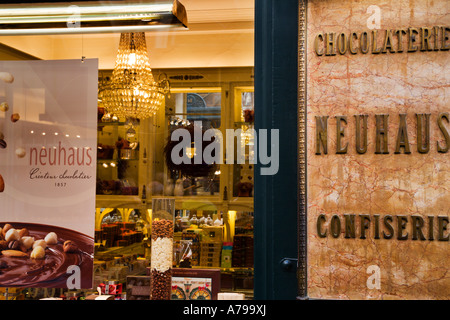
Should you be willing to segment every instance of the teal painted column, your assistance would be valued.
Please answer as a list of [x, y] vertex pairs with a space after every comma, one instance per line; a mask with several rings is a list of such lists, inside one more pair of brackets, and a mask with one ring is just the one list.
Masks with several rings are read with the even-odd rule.
[[279, 172], [274, 175], [261, 175], [260, 170], [263, 166], [259, 161], [255, 169], [254, 205], [255, 209], [255, 275], [254, 279], [255, 299], [278, 300], [296, 299], [297, 289], [296, 266], [288, 270], [284, 269], [279, 262], [284, 258], [297, 258], [297, 100], [298, 0], [255, 0], [255, 129], [279, 129]]

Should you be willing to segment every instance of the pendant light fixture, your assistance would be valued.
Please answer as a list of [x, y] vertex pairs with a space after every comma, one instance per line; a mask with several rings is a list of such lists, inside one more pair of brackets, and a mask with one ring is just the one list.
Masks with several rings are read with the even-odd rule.
[[154, 115], [161, 106], [165, 97], [170, 91], [170, 85], [167, 79], [155, 81], [150, 66], [144, 32], [139, 32], [135, 33], [122, 33], [120, 37], [120, 41], [114, 69], [112, 75], [111, 81], [100, 87], [99, 94], [101, 100], [107, 112], [115, 115], [120, 118], [133, 119], [145, 119]]
[[48, 1], [26, 1], [22, 3], [14, 1], [6, 1], [6, 3], [0, 3], [0, 35], [43, 35], [66, 34], [89, 34], [127, 32], [140, 32], [173, 29], [187, 29], [187, 17], [185, 7], [177, 0], [160, 0], [156, 1], [140, 0], [100, 1], [84, 1], [72, 2], [64, 1], [58, 2], [46, 0]]

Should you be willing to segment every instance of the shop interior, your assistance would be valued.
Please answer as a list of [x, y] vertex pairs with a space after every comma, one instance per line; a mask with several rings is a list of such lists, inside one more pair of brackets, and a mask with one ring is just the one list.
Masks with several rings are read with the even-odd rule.
[[[94, 281], [92, 290], [79, 290], [32, 288], [1, 288], [12, 299], [39, 299], [53, 297], [68, 299], [82, 299], [97, 292], [98, 288], [113, 299], [150, 300], [150, 278], [152, 247], [152, 221], [157, 213], [156, 206], [169, 206], [173, 221], [172, 289], [170, 299], [253, 299], [253, 217], [253, 166], [251, 162], [254, 150], [254, 0], [248, 0], [179, 0], [186, 10], [187, 27], [168, 29], [156, 29], [133, 35], [126, 46], [121, 47], [121, 32], [101, 33], [22, 35], [0, 35], [0, 60], [22, 60], [99, 59], [99, 77], [97, 148], [96, 209], [92, 214], [95, 223]], [[232, 129], [237, 133], [233, 152], [234, 164], [176, 166], [167, 159], [170, 138], [173, 131], [180, 128], [189, 128], [193, 123], [201, 124], [203, 129], [216, 129], [225, 136], [227, 130]], [[153, 108], [150, 115], [113, 111], [115, 107], [110, 99], [121, 59], [129, 59], [130, 40], [133, 46], [133, 58], [139, 63], [142, 54], [147, 55], [152, 74], [143, 75], [158, 84], [159, 88], [152, 88], [163, 98]], [[245, 163], [238, 163], [238, 139], [242, 146]], [[193, 158], [197, 147], [193, 146], [187, 156]]]

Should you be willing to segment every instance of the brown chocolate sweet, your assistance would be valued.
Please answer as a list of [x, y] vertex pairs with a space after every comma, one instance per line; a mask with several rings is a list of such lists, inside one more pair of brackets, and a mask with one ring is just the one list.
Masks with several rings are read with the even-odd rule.
[[7, 144], [5, 140], [1, 139], [0, 140], [0, 148], [4, 148], [3, 149], [7, 147]]
[[2, 231], [3, 238], [5, 236], [8, 230], [12, 228], [12, 225], [7, 223], [3, 226]]
[[23, 228], [19, 230], [19, 234], [20, 238], [24, 237], [25, 236], [29, 236], [29, 232], [27, 228]]
[[12, 122], [16, 122], [20, 119], [20, 115], [17, 113], [15, 113], [11, 115], [11, 120]]
[[73, 253], [78, 251], [78, 247], [76, 243], [75, 242], [71, 240], [66, 240], [63, 245], [63, 249], [65, 253]]
[[7, 249], [8, 247], [8, 242], [4, 240], [0, 240], [0, 251], [3, 250]]
[[151, 296], [151, 300], [170, 300], [171, 285], [172, 275], [172, 270], [170, 269], [164, 272], [159, 272], [153, 269], [152, 271]]
[[3, 192], [4, 190], [5, 185], [4, 180], [1, 174], [0, 175], [0, 192]]
[[173, 221], [165, 219], [161, 219], [163, 220], [154, 220], [152, 223], [152, 239], [155, 240], [159, 237], [163, 238], [167, 237], [168, 238], [173, 238]]
[[8, 242], [8, 249], [15, 250], [20, 250], [20, 242], [17, 240], [13, 240]]

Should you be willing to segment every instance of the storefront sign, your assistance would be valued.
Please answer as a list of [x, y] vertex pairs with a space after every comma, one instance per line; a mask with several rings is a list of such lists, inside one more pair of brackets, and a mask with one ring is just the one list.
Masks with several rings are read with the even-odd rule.
[[450, 72], [450, 33], [447, 1], [400, 1], [386, 0], [374, 2], [328, 1], [311, 0], [303, 2], [307, 24], [300, 18], [300, 49], [303, 36], [306, 43], [305, 52], [300, 51], [299, 68], [300, 80], [299, 103], [305, 114], [306, 141], [305, 200], [306, 232], [305, 279], [307, 296], [313, 298], [338, 299], [448, 299], [450, 290], [449, 266], [450, 224], [449, 198], [450, 182], [448, 175], [450, 168], [450, 118], [448, 76]]
[[[395, 53], [423, 51], [450, 50], [450, 27], [434, 26], [428, 27], [396, 29], [363, 31], [362, 33], [352, 32], [348, 34], [331, 32], [327, 33], [318, 33], [314, 40], [314, 50], [317, 56], [333, 56], [338, 53], [343, 55], [348, 52], [352, 54], [360, 53], [365, 54], [370, 53], [374, 54], [385, 53]], [[381, 40], [381, 46], [377, 45]]]
[[0, 113], [0, 130], [3, 147], [0, 151], [0, 171], [3, 187], [0, 196], [1, 217], [0, 221], [2, 253], [0, 257], [0, 286], [9, 287], [92, 288], [95, 202], [97, 96], [98, 60], [62, 60], [58, 61], [4, 61], [0, 63], [0, 70], [6, 77], [0, 84], [0, 98], [2, 105]]

